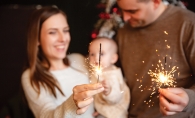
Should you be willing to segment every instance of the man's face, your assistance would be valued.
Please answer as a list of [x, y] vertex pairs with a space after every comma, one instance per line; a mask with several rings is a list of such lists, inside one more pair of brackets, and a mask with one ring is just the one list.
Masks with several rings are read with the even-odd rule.
[[150, 0], [146, 2], [139, 2], [136, 0], [117, 0], [117, 2], [122, 11], [124, 21], [129, 23], [131, 26], [136, 28], [137, 27], [142, 27], [147, 25], [151, 23], [152, 21], [153, 23], [153, 19], [155, 16], [154, 12], [155, 10], [155, 5], [153, 1], [154, 0]]

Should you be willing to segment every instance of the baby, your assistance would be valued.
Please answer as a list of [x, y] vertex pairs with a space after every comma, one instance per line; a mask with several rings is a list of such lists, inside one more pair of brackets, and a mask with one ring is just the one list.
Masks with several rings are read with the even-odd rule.
[[[130, 100], [130, 91], [123, 78], [123, 76], [120, 68], [116, 67], [114, 64], [117, 62], [118, 58], [117, 50], [117, 46], [114, 40], [112, 39], [101, 37], [103, 38], [99, 38], [95, 39], [90, 43], [89, 48], [89, 59], [90, 65], [97, 67], [99, 67], [99, 60], [100, 62], [100, 66], [102, 70], [101, 74], [99, 76], [99, 82], [101, 82], [105, 89], [102, 93], [96, 95], [94, 99], [94, 103], [96, 111], [105, 117], [108, 118], [127, 118], [127, 110], [129, 106]], [[97, 74], [91, 74], [90, 77], [92, 83], [98, 82]], [[101, 44], [101, 57], [99, 57], [100, 49], [100, 42]], [[101, 60], [98, 59], [100, 58]]]

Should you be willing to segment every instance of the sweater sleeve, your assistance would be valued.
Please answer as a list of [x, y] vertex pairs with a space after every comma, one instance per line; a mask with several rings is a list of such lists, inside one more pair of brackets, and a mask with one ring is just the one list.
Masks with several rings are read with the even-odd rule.
[[117, 81], [113, 80], [110, 82], [112, 82], [111, 85], [112, 83], [111, 92], [107, 95], [103, 95], [105, 94], [101, 93], [103, 98], [104, 98], [105, 101], [107, 101], [107, 103], [111, 104], [115, 104], [119, 102], [122, 97], [121, 90], [119, 85]]
[[189, 23], [185, 23], [187, 24], [185, 30], [185, 34], [187, 34], [189, 36], [187, 40], [185, 40], [184, 45], [185, 54], [192, 72], [192, 80], [194, 80], [190, 82], [194, 83], [190, 88], [186, 88], [184, 89], [188, 95], [189, 97], [189, 102], [187, 106], [183, 111], [189, 112], [193, 110], [195, 107], [195, 98], [194, 100], [195, 96], [195, 59], [194, 61], [195, 57], [195, 22], [191, 22]]
[[28, 104], [33, 113], [36, 118], [68, 118], [77, 117], [76, 112], [77, 108], [74, 103], [73, 100], [72, 96], [71, 96], [65, 101], [60, 105], [59, 106], [56, 102], [56, 98], [55, 98], [49, 93], [42, 88], [44, 87], [41, 87], [40, 92], [42, 93], [38, 94], [37, 92], [32, 86], [30, 82], [30, 76], [29, 78], [30, 72], [31, 71], [27, 70], [23, 73], [22, 78], [22, 85], [25, 95], [26, 98], [28, 102]]
[[123, 82], [123, 78], [120, 68], [117, 68], [117, 69], [110, 71], [112, 72], [105, 75], [108, 75], [103, 78], [108, 79], [109, 79], [109, 80], [111, 87], [111, 92], [107, 95], [102, 94], [103, 98], [109, 103], [111, 104], [115, 104], [117, 103], [121, 100], [123, 91], [123, 84], [124, 86]]

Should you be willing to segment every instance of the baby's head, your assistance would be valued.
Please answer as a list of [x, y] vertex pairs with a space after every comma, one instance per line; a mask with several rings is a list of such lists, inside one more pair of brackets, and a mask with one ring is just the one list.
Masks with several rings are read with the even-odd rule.
[[89, 46], [89, 60], [90, 64], [97, 66], [99, 65], [99, 58], [100, 46], [100, 42], [101, 44], [101, 60], [100, 64], [103, 69], [109, 68], [111, 65], [115, 64], [118, 59], [117, 49], [117, 45], [115, 41], [112, 39], [101, 37], [103, 38], [97, 38], [92, 41]]

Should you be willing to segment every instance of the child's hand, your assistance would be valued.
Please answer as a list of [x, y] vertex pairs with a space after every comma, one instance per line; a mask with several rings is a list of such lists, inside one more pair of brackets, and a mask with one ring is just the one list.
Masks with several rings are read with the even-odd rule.
[[106, 95], [108, 95], [111, 91], [111, 86], [108, 80], [106, 79], [105, 79], [102, 81], [102, 85], [104, 88], [103, 94]]

